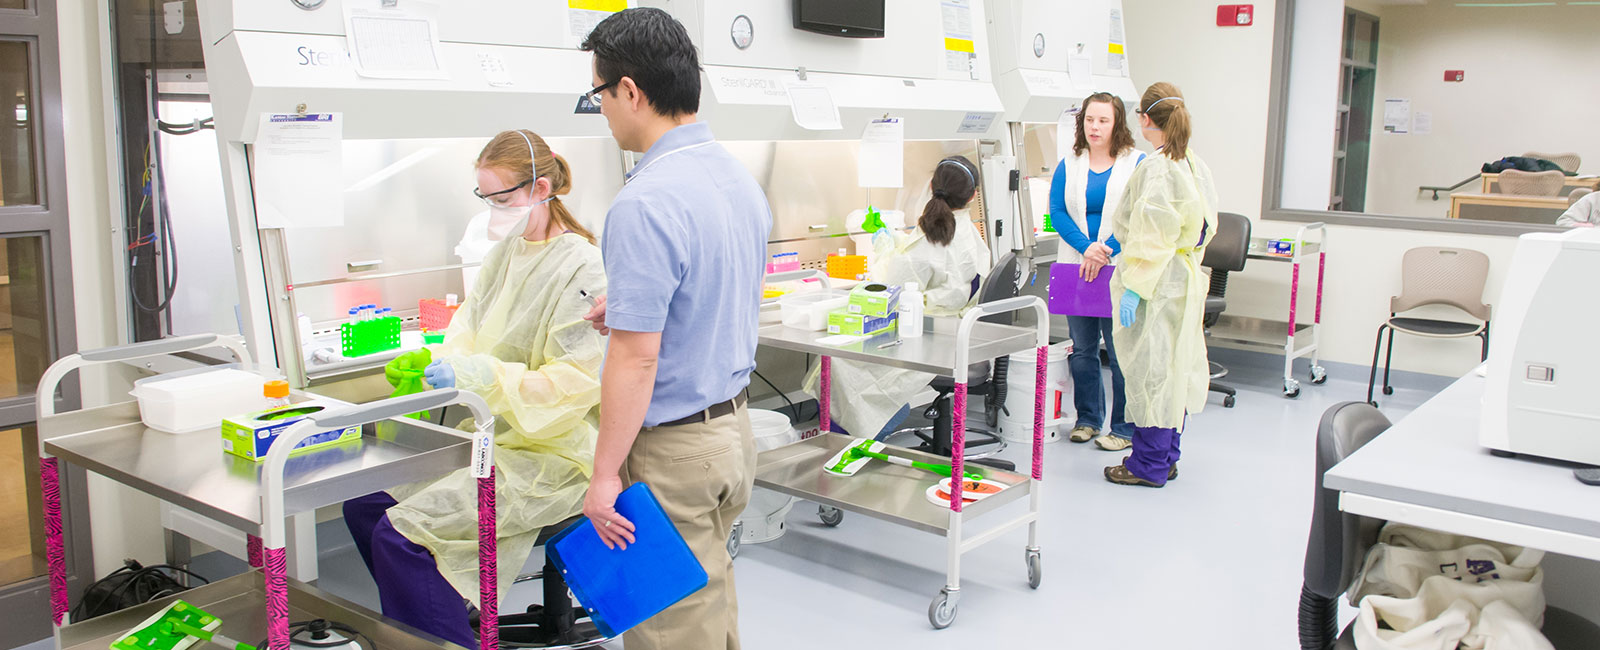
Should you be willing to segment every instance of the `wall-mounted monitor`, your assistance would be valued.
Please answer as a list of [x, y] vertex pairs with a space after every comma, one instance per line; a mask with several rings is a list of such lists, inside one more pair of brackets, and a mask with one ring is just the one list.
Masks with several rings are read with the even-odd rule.
[[885, 0], [793, 0], [794, 18], [794, 28], [829, 35], [856, 38], [882, 38], [885, 33]]

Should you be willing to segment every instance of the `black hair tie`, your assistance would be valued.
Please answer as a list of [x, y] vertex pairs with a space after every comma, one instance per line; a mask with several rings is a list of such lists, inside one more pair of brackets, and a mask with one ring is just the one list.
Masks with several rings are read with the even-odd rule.
[[932, 194], [933, 197], [939, 199], [945, 199], [949, 198], [949, 194], [941, 189], [935, 189]]

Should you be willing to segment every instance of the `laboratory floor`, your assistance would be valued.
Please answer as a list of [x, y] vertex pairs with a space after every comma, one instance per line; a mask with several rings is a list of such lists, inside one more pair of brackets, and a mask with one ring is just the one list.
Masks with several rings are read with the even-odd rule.
[[[925, 612], [944, 582], [945, 548], [941, 538], [849, 513], [837, 529], [820, 525], [814, 504], [797, 503], [789, 517], [790, 531], [776, 542], [745, 546], [735, 564], [740, 600], [741, 632], [745, 648], [917, 648], [970, 650], [983, 647], [1253, 649], [1270, 650], [1297, 647], [1296, 614], [1313, 479], [1312, 462], [1314, 431], [1323, 412], [1337, 402], [1365, 399], [1366, 368], [1331, 364], [1328, 384], [1309, 386], [1296, 401], [1281, 396], [1281, 357], [1219, 351], [1213, 357], [1233, 369], [1226, 382], [1240, 389], [1236, 408], [1222, 409], [1218, 396], [1191, 421], [1184, 442], [1181, 478], [1162, 489], [1116, 486], [1103, 481], [1101, 470], [1124, 455], [1064, 441], [1046, 446], [1042, 529], [1043, 583], [1036, 592], [1027, 586], [1023, 552], [1026, 532], [1016, 531], [963, 556], [963, 596], [954, 625], [942, 631], [931, 630]], [[321, 525], [320, 587], [377, 610], [376, 591], [339, 521]], [[1382, 400], [1385, 413], [1396, 420], [1449, 383], [1444, 377], [1397, 373], [1395, 395]], [[202, 573], [224, 575], [243, 569], [239, 562], [213, 554], [195, 560]], [[515, 586], [504, 608], [513, 611], [539, 598], [537, 582]], [[998, 513], [968, 523], [969, 536], [1001, 518]], [[1018, 445], [1002, 454], [1026, 466], [1026, 448]], [[45, 650], [49, 641], [23, 648]]]

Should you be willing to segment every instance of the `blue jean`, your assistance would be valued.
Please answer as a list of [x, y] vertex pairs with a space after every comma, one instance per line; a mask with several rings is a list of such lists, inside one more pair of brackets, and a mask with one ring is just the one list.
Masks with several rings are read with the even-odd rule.
[[386, 616], [466, 648], [477, 648], [478, 642], [470, 624], [468, 609], [460, 595], [441, 575], [432, 554], [396, 531], [387, 517], [387, 510], [398, 503], [388, 493], [378, 492], [345, 502], [343, 506], [345, 521], [359, 552], [378, 586], [382, 612]]
[[1110, 356], [1113, 394], [1110, 418], [1110, 434], [1124, 440], [1133, 438], [1134, 427], [1125, 421], [1126, 398], [1124, 388], [1124, 381], [1112, 340], [1112, 318], [1068, 316], [1067, 320], [1074, 351], [1069, 356], [1069, 368], [1074, 384], [1074, 405], [1077, 412], [1076, 426], [1093, 428], [1098, 432], [1105, 422], [1106, 403], [1099, 352], [1102, 343]]

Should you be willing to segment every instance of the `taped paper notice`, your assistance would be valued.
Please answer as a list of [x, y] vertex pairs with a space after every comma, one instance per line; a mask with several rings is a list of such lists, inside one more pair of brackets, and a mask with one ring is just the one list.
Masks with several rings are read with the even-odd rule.
[[978, 79], [978, 70], [976, 48], [972, 14], [971, 0], [941, 0], [941, 11], [944, 38], [943, 69], [946, 73], [966, 79]]
[[837, 130], [842, 129], [839, 112], [827, 87], [815, 84], [793, 83], [787, 87], [793, 118], [798, 126], [810, 130]]
[[1418, 135], [1426, 135], [1431, 134], [1432, 120], [1431, 112], [1415, 111], [1412, 115], [1412, 124], [1411, 133]]
[[865, 188], [899, 188], [903, 186], [904, 152], [904, 124], [900, 118], [886, 118], [869, 122], [863, 132], [858, 163], [858, 186]]
[[1094, 88], [1092, 56], [1088, 54], [1075, 54], [1069, 56], [1069, 66], [1068, 73], [1073, 86], [1077, 89], [1087, 91]]
[[564, 39], [567, 47], [577, 48], [598, 23], [613, 14], [628, 8], [628, 0], [567, 0], [567, 27]]
[[381, 8], [376, 0], [348, 0], [344, 5], [347, 46], [357, 73], [362, 77], [388, 79], [439, 80], [449, 78], [440, 59], [437, 26], [433, 16], [438, 10], [434, 4], [422, 2], [408, 2], [402, 8]]
[[1123, 15], [1121, 9], [1112, 9], [1110, 13], [1110, 21], [1108, 41], [1108, 56], [1107, 63], [1108, 71], [1114, 76], [1127, 76]]
[[1398, 134], [1407, 134], [1411, 129], [1411, 118], [1410, 99], [1386, 99], [1384, 103], [1384, 132]]
[[324, 114], [262, 114], [257, 140], [251, 148], [252, 177], [259, 228], [297, 228], [342, 226], [344, 222], [342, 155], [342, 122], [340, 113]]

